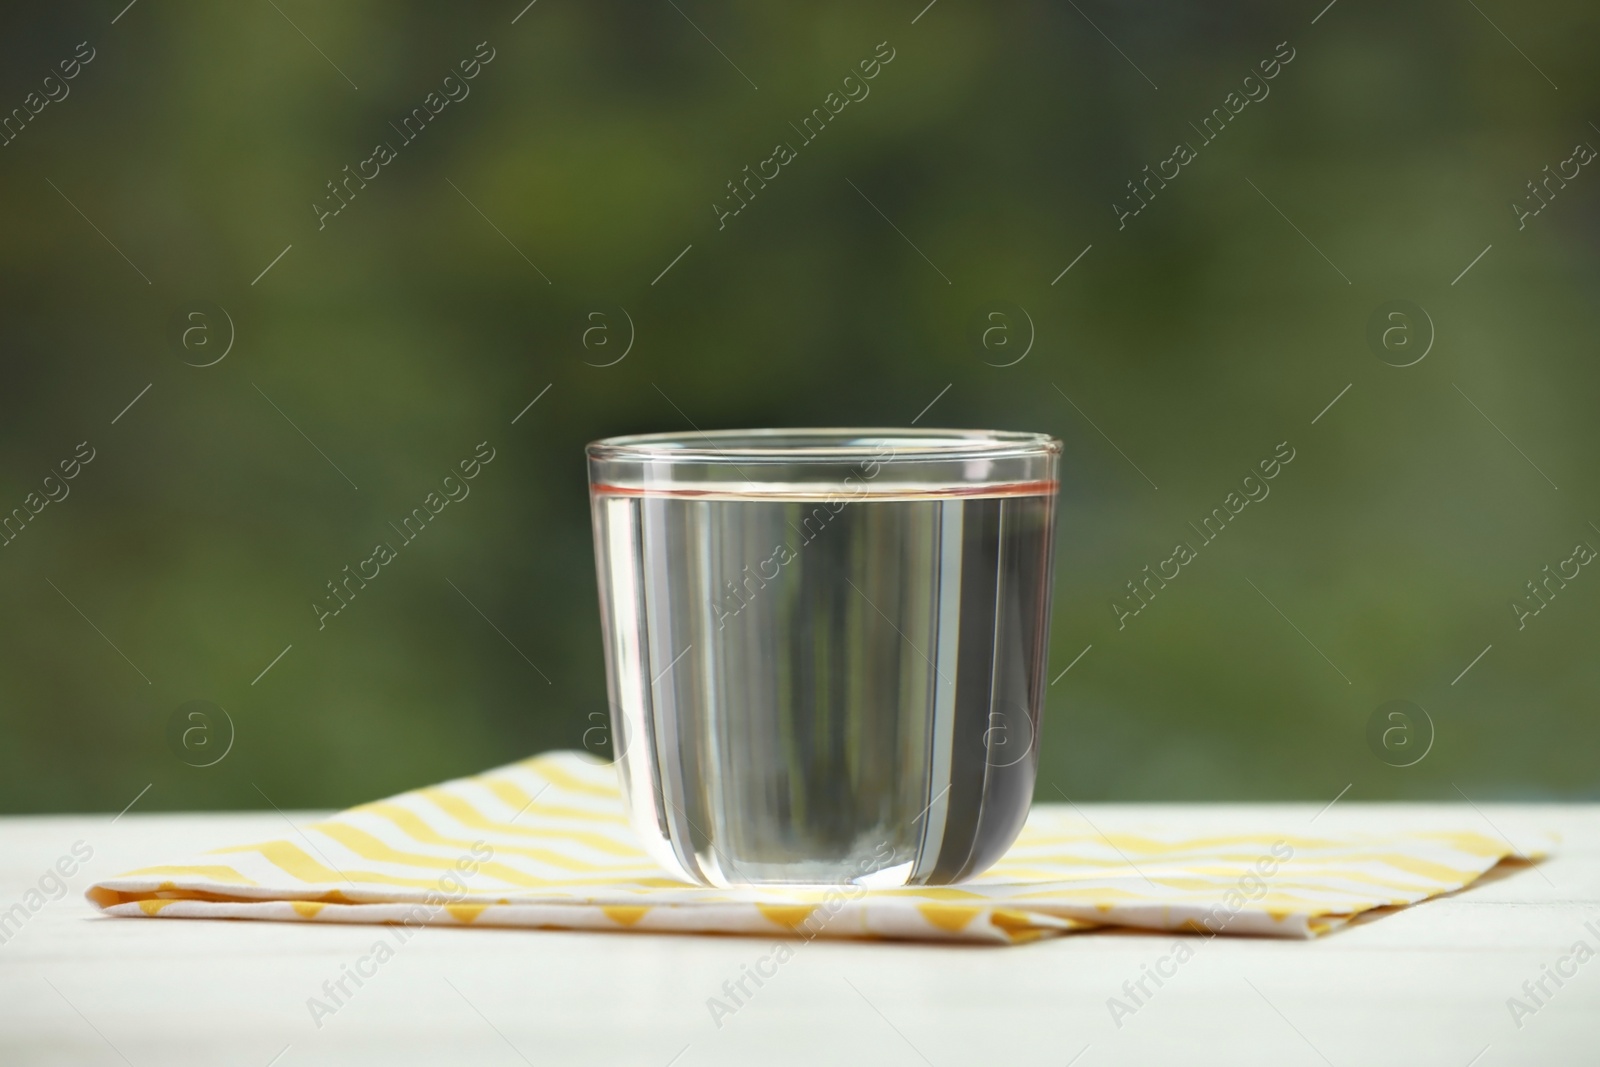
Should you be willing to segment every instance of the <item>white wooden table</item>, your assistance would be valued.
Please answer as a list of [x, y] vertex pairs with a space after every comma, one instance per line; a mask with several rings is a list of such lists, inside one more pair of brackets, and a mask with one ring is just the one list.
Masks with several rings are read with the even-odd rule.
[[[733, 1016], [715, 1024], [705, 1002], [771, 948], [771, 942], [744, 938], [460, 929], [425, 929], [367, 979], [335, 1015], [314, 1023], [306, 1002], [369, 950], [375, 931], [356, 926], [102, 918], [81, 896], [93, 879], [208, 848], [285, 834], [277, 813], [0, 818], [0, 911], [18, 901], [78, 841], [94, 851], [63, 898], [46, 904], [0, 947], [0, 1064], [248, 1067], [363, 1064], [606, 1064], [690, 1067], [709, 1064], [1077, 1064], [1240, 1064], [1438, 1067], [1600, 1063], [1600, 956], [1580, 963], [1568, 954], [1580, 939], [1600, 953], [1600, 872], [1600, 806], [1360, 805], [1345, 800], [1319, 818], [1318, 831], [1446, 821], [1512, 837], [1555, 828], [1566, 841], [1546, 863], [1495, 875], [1460, 894], [1362, 923], [1314, 942], [1189, 938], [1196, 953], [1118, 1028], [1106, 1002], [1171, 950], [1172, 935], [1102, 932], [1013, 947], [831, 942], [807, 943]], [[1302, 826], [1318, 806], [1085, 806], [1086, 815], [1100, 826], [1153, 821], [1203, 830], [1271, 818]], [[1514, 1021], [1506, 1001], [1557, 966], [1571, 972], [1534, 1013]]]

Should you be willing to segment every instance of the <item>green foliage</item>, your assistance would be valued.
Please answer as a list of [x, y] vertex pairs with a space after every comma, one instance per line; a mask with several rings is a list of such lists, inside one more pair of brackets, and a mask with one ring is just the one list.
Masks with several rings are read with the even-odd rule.
[[[0, 151], [1, 508], [19, 507], [83, 440], [97, 455], [0, 553], [0, 810], [116, 809], [154, 781], [140, 808], [341, 806], [555, 747], [577, 748], [605, 701], [582, 444], [610, 433], [764, 425], [905, 425], [949, 384], [922, 424], [1049, 431], [1066, 441], [1050, 677], [1094, 645], [1048, 692], [1040, 787], [1082, 799], [1330, 798], [1353, 780], [1351, 797], [1594, 796], [1600, 581], [1586, 569], [1520, 630], [1511, 604], [1581, 539], [1600, 546], [1595, 409], [1600, 176], [1588, 166], [1520, 229], [1511, 203], [1583, 141], [1597, 146], [1596, 10], [1575, 0], [1528, 11], [1485, 4], [1516, 49], [1470, 5], [1319, 5], [1085, 5], [1040, 3], [912, 4], [537, 3], [512, 22], [521, 3], [278, 5], [155, 4], [9, 15], [0, 107], [18, 106], [86, 39], [96, 57]], [[1123, 629], [1111, 604], [1285, 440], [1296, 460]], [[497, 457], [322, 630], [312, 606], [483, 440]], [[197, 698], [225, 707], [238, 733], [228, 758], [205, 770], [184, 765], [167, 746], [172, 709]], [[1367, 718], [1390, 698], [1425, 707], [1438, 734], [1426, 760], [1398, 770], [1368, 750]], [[1394, 298], [1424, 306], [1438, 335], [1425, 360], [1395, 368], [1367, 347], [1368, 315]], [[170, 324], [195, 299], [227, 309], [237, 340], [220, 364], [187, 366]], [[973, 323], [1001, 300], [1027, 309], [1037, 342], [1013, 367], [973, 344]], [[1195, 126], [1286, 40], [1296, 57], [1207, 145]], [[883, 42], [895, 55], [810, 143], [795, 128]], [[495, 57], [408, 143], [395, 128], [486, 40]], [[1197, 154], [1119, 230], [1132, 182], [1179, 143]], [[788, 141], [797, 157], [719, 229], [733, 182]], [[583, 344], [595, 309], [625, 308], [637, 332], [626, 360]], [[396, 156], [318, 228], [330, 189], [382, 141]]]

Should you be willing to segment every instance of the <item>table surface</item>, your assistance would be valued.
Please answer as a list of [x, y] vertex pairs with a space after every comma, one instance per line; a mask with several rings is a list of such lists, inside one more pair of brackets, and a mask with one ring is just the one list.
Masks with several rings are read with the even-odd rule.
[[[1107, 1003], [1173, 950], [1175, 935], [1100, 931], [1013, 947], [817, 941], [805, 944], [733, 1015], [714, 1019], [706, 1001], [773, 947], [755, 938], [448, 928], [424, 929], [379, 968], [333, 1015], [314, 1020], [307, 1001], [370, 950], [371, 927], [231, 921], [110, 919], [81, 898], [94, 879], [214, 847], [284, 835], [278, 813], [0, 818], [0, 910], [8, 909], [75, 845], [93, 852], [62, 897], [43, 906], [0, 949], [0, 1064], [291, 1067], [316, 1064], [604, 1064], [689, 1067], [713, 1064], [1150, 1064], [1399, 1065], [1600, 1064], [1600, 965], [1575, 945], [1600, 953], [1600, 805], [1365, 805], [1344, 801], [1317, 818], [1319, 832], [1452, 825], [1522, 842], [1547, 829], [1563, 835], [1557, 854], [1537, 866], [1504, 866], [1464, 892], [1361, 922], [1316, 941], [1184, 937], [1194, 954], [1131, 1013], [1116, 1019]], [[1301, 829], [1320, 805], [1083, 805], [1083, 815], [1099, 827], [1153, 824], [1200, 832], [1270, 822]], [[1529, 997], [1522, 984], [1542, 979], [1548, 996]], [[1569, 972], [1558, 987], [1546, 968]], [[1512, 1016], [1513, 996], [1531, 1010]]]

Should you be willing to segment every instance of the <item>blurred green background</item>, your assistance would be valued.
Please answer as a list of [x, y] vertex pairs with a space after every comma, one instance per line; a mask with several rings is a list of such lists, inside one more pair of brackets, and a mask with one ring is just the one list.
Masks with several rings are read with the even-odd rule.
[[[1048, 431], [1066, 443], [1042, 777], [1079, 799], [1294, 798], [1552, 798], [1597, 797], [1600, 576], [1585, 566], [1520, 628], [1511, 603], [1584, 540], [1600, 548], [1596, 343], [1600, 319], [1600, 167], [1586, 165], [1521, 229], [1511, 203], [1600, 133], [1600, 11], [1588, 3], [1265, 4], [868, 2], [788, 6], [674, 2], [211, 4], [115, 0], [7, 10], [0, 38], [0, 107], [27, 109], [0, 153], [0, 509], [20, 508], [85, 440], [95, 456], [0, 552], [0, 809], [118, 810], [150, 783], [138, 809], [342, 806], [551, 748], [580, 748], [606, 706], [582, 445], [604, 435], [697, 427], [880, 425], [918, 424]], [[310, 606], [484, 440], [496, 456], [458, 501], [323, 630]], [[1294, 462], [1122, 630], [1111, 606], [1283, 441]], [[237, 734], [224, 760], [194, 768], [169, 741], [175, 708], [198, 699], [225, 708]], [[883, 43], [895, 56], [812, 144], [792, 130]], [[494, 57], [410, 144], [392, 128], [475, 51]], [[1262, 61], [1292, 49], [1294, 58], [1213, 142], [1195, 130]], [[322, 230], [313, 204], [383, 140], [398, 153]], [[799, 155], [721, 230], [714, 206], [782, 140]], [[1411, 313], [1393, 351], [1368, 345], [1368, 318], [1397, 298], [1421, 305], [1436, 335], [1425, 359], [1401, 368], [1429, 329]], [[1115, 205], [1180, 142], [1198, 155], [1120, 230]], [[1369, 744], [1369, 720], [1390, 699], [1427, 710], [1431, 749], [1419, 720], [1388, 749]], [[35, 115], [29, 98], [86, 40], [94, 58]], [[986, 349], [975, 326], [1009, 315]], [[204, 328], [175, 342], [174, 319]]]

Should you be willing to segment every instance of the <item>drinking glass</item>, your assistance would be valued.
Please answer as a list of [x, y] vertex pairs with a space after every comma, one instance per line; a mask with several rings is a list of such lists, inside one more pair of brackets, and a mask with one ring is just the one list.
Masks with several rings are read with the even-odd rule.
[[886, 886], [947, 884], [971, 877], [992, 864], [1019, 833], [1034, 789], [1048, 641], [1059, 440], [1033, 433], [923, 429], [769, 429], [615, 437], [587, 446], [614, 749], [631, 823], [654, 859], [678, 878], [718, 887], [769, 883]]

